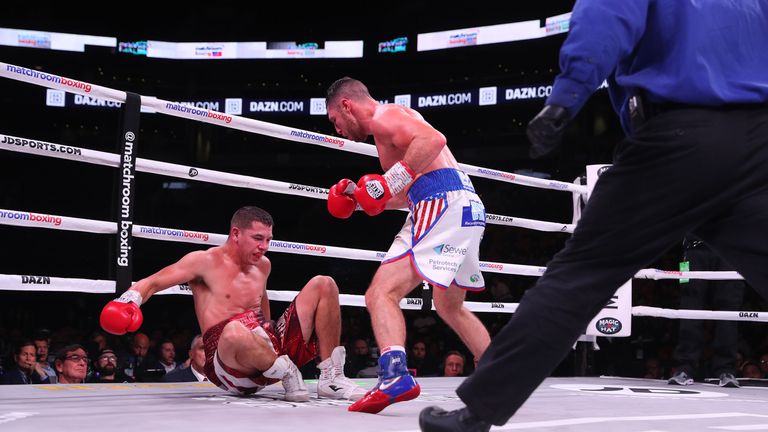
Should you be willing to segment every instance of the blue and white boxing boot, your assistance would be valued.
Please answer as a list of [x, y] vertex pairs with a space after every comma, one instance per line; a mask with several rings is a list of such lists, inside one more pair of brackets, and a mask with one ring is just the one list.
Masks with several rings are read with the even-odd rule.
[[356, 412], [377, 413], [393, 403], [410, 400], [420, 396], [420, 386], [409, 372], [407, 368], [406, 356], [403, 347], [397, 347], [400, 349], [386, 349], [379, 359], [380, 370], [378, 384], [362, 398], [350, 406], [347, 410]]

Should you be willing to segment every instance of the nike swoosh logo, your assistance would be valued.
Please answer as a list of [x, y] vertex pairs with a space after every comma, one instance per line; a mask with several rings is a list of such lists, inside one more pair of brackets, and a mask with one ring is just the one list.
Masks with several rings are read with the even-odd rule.
[[388, 382], [384, 382], [380, 385], [379, 389], [381, 390], [385, 390], [393, 385], [399, 381], [402, 377], [403, 376], [399, 376], [397, 377], [392, 379], [392, 380]]
[[329, 385], [329, 388], [335, 392], [337, 392], [343, 388], [338, 387], [334, 385]]

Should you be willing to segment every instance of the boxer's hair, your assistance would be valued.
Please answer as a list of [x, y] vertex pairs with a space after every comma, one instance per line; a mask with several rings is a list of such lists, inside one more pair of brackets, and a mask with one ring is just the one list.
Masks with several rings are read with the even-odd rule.
[[270, 227], [274, 225], [272, 216], [266, 211], [258, 207], [252, 206], [244, 206], [237, 210], [234, 214], [231, 220], [230, 228], [235, 227], [242, 229], [248, 229], [254, 221], [256, 221]]
[[360, 81], [347, 76], [346, 76], [335, 81], [328, 87], [326, 97], [326, 106], [330, 106], [335, 103], [341, 98], [347, 98], [355, 100], [359, 100], [366, 97], [371, 97], [367, 87]]

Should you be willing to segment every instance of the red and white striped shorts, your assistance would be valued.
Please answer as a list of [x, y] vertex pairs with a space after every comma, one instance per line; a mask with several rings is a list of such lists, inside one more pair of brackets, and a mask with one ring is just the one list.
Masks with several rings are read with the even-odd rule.
[[298, 367], [302, 367], [317, 356], [318, 352], [317, 338], [314, 332], [308, 342], [304, 341], [294, 301], [286, 309], [276, 323], [268, 322], [263, 322], [257, 310], [249, 310], [225, 320], [207, 330], [203, 336], [206, 359], [204, 370], [206, 377], [213, 383], [224, 390], [239, 394], [248, 394], [256, 392], [278, 380], [265, 377], [259, 372], [247, 375], [223, 363], [217, 355], [218, 342], [224, 327], [230, 321], [237, 320], [255, 333], [262, 337], [268, 337], [277, 355], [287, 354]]

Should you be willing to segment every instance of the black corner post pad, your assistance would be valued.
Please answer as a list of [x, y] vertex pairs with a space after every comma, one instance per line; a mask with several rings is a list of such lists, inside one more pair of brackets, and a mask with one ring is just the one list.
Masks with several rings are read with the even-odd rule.
[[116, 215], [117, 230], [115, 240], [115, 255], [112, 260], [115, 265], [116, 294], [121, 294], [131, 286], [133, 278], [132, 273], [133, 266], [132, 249], [132, 229], [134, 221], [135, 181], [135, 167], [140, 120], [141, 96], [135, 93], [126, 92], [126, 101], [122, 107], [120, 134], [117, 140], [117, 146], [119, 158], [118, 172], [115, 179]]
[[430, 284], [424, 283], [422, 290], [422, 300], [421, 311], [432, 311], [432, 288]]

